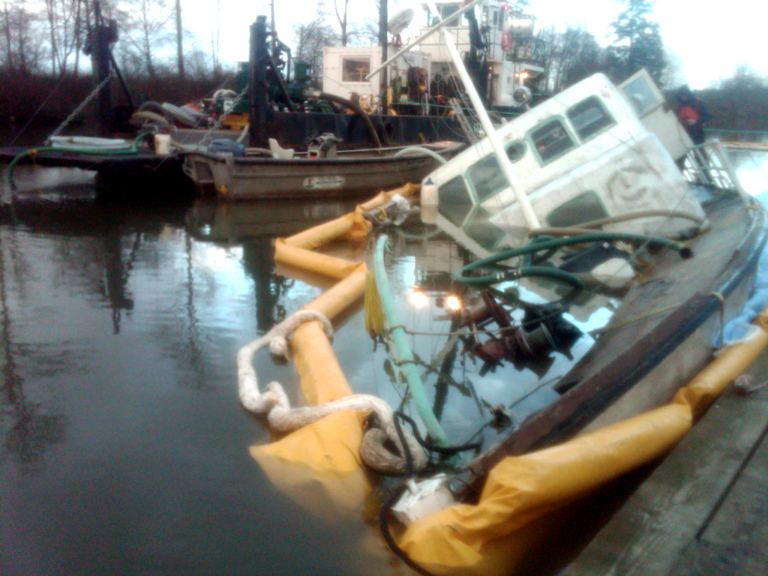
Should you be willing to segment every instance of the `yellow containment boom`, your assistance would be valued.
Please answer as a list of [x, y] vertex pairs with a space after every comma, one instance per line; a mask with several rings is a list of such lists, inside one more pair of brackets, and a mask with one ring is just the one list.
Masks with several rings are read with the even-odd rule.
[[[332, 522], [341, 521], [349, 513], [359, 513], [371, 494], [371, 483], [359, 455], [365, 413], [346, 410], [331, 415], [267, 445], [251, 447], [250, 452], [274, 484], [308, 510]], [[419, 191], [419, 185], [408, 184], [396, 190], [381, 193], [371, 200], [357, 207], [354, 212], [282, 240], [276, 240], [275, 262], [337, 279], [337, 283], [303, 308], [318, 310], [331, 320], [358, 302], [364, 294], [367, 268], [365, 262], [353, 262], [317, 253], [313, 250], [339, 239], [358, 240], [366, 237], [372, 226], [361, 214], [386, 203], [396, 194], [407, 197]], [[290, 341], [303, 395], [309, 404], [314, 405], [337, 399], [353, 393], [319, 321], [310, 322], [298, 327]], [[369, 512], [375, 513], [375, 504]]]
[[754, 361], [768, 343], [768, 308], [754, 320], [759, 328], [750, 338], [726, 349], [676, 394], [669, 404], [578, 437], [563, 444], [519, 457], [509, 457], [501, 461], [490, 473], [477, 505], [456, 505], [416, 521], [407, 528], [399, 543], [411, 558], [435, 574], [492, 575], [509, 575], [526, 559], [526, 554], [549, 532], [549, 528], [557, 522], [557, 512], [610, 481], [642, 465], [656, 460], [677, 444], [723, 390]]

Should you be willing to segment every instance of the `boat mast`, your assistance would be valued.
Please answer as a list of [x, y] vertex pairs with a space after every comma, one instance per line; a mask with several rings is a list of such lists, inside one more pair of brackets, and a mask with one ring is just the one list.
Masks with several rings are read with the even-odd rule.
[[[379, 0], [380, 5], [379, 16], [379, 40], [382, 52], [381, 61], [383, 63], [387, 61], [388, 29], [388, 0]], [[386, 116], [388, 111], [387, 92], [387, 73], [385, 68], [380, 77], [380, 113]]]
[[[483, 103], [465, 66], [450, 34], [443, 25], [441, 30], [445, 43], [455, 67], [493, 149], [499, 165], [517, 200], [529, 229], [536, 229], [541, 227], [525, 191], [513, 170], [512, 165], [485, 109]], [[433, 0], [427, 0], [428, 7], [440, 22], [442, 19]]]
[[249, 142], [251, 147], [264, 147], [268, 146], [266, 128], [268, 108], [266, 69], [269, 52], [267, 46], [267, 16], [260, 15], [250, 29], [250, 44], [249, 59], [250, 63], [249, 80], [250, 103], [249, 118]]
[[92, 40], [90, 46], [94, 79], [94, 85], [98, 86], [105, 82], [106, 84], [99, 92], [96, 98], [96, 116], [98, 131], [101, 136], [108, 136], [112, 129], [112, 115], [111, 82], [110, 77], [111, 73], [110, 46], [110, 31], [102, 18], [100, 2], [93, 2], [94, 20], [92, 31]]
[[516, 175], [491, 122], [480, 98], [458, 52], [452, 38], [444, 27], [447, 23], [453, 21], [463, 13], [472, 8], [483, 0], [475, 0], [450, 16], [443, 21], [433, 0], [427, 0], [428, 7], [435, 15], [439, 22], [420, 37], [410, 43], [366, 77], [366, 81], [377, 73], [389, 63], [437, 31], [441, 30], [450, 55], [455, 66], [492, 146], [503, 174], [510, 186], [520, 206], [529, 229], [536, 229], [541, 227], [523, 187]]

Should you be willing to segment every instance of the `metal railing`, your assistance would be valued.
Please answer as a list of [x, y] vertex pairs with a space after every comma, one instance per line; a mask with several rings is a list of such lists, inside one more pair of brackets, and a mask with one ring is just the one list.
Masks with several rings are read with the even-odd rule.
[[727, 156], [719, 140], [715, 139], [694, 147], [685, 158], [682, 170], [684, 177], [691, 183], [722, 191], [736, 192], [746, 194], [742, 187], [734, 168]]

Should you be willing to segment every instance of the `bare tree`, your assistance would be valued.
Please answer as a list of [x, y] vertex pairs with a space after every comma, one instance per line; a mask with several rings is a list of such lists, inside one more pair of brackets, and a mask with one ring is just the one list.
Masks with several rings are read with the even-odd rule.
[[[349, 0], [338, 0], [334, 0], [334, 8], [340, 29], [340, 41], [342, 46], [346, 46], [348, 41], [348, 8]], [[339, 6], [339, 1], [343, 1], [343, 9], [340, 13]]]
[[295, 56], [296, 60], [306, 61], [311, 64], [314, 78], [319, 79], [322, 74], [322, 67], [323, 47], [330, 45], [336, 45], [339, 40], [336, 30], [328, 21], [325, 6], [321, 3], [317, 8], [315, 15], [310, 21], [293, 25], [294, 41], [296, 47]]
[[74, 57], [79, 67], [81, 0], [45, 0], [45, 12], [48, 25], [51, 66], [53, 73], [62, 76], [67, 72], [70, 58]]
[[158, 51], [172, 43], [174, 38], [170, 24], [174, 14], [168, 10], [167, 0], [127, 0], [127, 9], [122, 14], [122, 24], [126, 32], [123, 49], [133, 54], [131, 60], [140, 62], [150, 80], [155, 80], [158, 75], [158, 67], [160, 63], [157, 57]]
[[176, 30], [177, 48], [177, 64], [179, 77], [183, 81], [185, 78], [184, 57], [183, 40], [182, 15], [181, 14], [181, 0], [175, 0], [175, 7]]
[[668, 90], [676, 89], [688, 83], [684, 70], [682, 59], [676, 52], [669, 47], [665, 45], [664, 50], [666, 66], [661, 76], [661, 88]]
[[40, 14], [30, 8], [29, 3], [25, 0], [16, 0], [14, 4], [5, 4], [2, 16], [2, 40], [5, 45], [3, 51], [3, 67], [9, 71], [25, 75], [30, 75], [40, 72], [44, 62], [45, 54], [43, 21]]
[[561, 31], [552, 25], [539, 31], [537, 37], [544, 43], [544, 63], [546, 83], [546, 89], [552, 93], [556, 93], [601, 70], [604, 64], [604, 52], [593, 35], [583, 26], [570, 26]]

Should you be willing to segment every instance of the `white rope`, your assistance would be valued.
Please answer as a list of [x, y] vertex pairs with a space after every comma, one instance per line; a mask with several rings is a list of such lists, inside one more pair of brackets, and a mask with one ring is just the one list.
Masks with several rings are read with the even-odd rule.
[[[271, 429], [283, 433], [296, 430], [340, 410], [368, 410], [372, 412], [373, 420], [364, 434], [360, 452], [363, 462], [372, 469], [384, 473], [403, 473], [406, 469], [404, 450], [395, 425], [393, 408], [376, 396], [363, 394], [353, 395], [315, 406], [292, 408], [283, 387], [277, 382], [267, 384], [263, 393], [259, 388], [257, 376], [252, 363], [253, 356], [260, 349], [268, 345], [273, 355], [288, 357], [288, 347], [287, 336], [306, 321], [321, 321], [326, 336], [330, 338], [333, 332], [330, 321], [321, 313], [313, 310], [299, 310], [259, 338], [242, 347], [237, 354], [239, 397], [241, 404], [249, 411], [266, 416]], [[408, 450], [412, 456], [414, 470], [421, 470], [427, 464], [427, 457], [423, 449], [409, 432], [403, 427], [402, 431]], [[392, 443], [399, 453], [394, 453], [385, 446]]]

